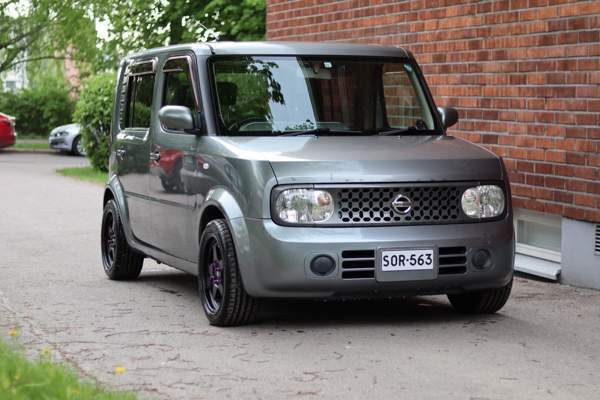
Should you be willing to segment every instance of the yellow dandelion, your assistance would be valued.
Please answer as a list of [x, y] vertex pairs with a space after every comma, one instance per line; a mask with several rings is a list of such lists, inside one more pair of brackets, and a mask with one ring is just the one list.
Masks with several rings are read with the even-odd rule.
[[45, 347], [41, 349], [40, 353], [42, 357], [50, 357], [52, 352], [52, 351], [49, 347]]
[[126, 372], [126, 368], [122, 366], [117, 366], [115, 369], [115, 373], [118, 374], [124, 374], [122, 373]]
[[9, 336], [13, 338], [15, 338], [19, 336], [19, 331], [16, 329], [11, 329], [9, 332]]

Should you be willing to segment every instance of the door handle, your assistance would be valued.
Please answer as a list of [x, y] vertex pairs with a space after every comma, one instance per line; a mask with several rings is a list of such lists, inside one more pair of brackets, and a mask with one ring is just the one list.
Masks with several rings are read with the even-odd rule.
[[160, 160], [161, 156], [159, 151], [154, 151], [156, 152], [151, 152], [149, 156], [151, 160], [158, 163]]
[[127, 152], [125, 149], [118, 149], [117, 151], [116, 149], [116, 154], [117, 158], [121, 159], [122, 160], [125, 156]]

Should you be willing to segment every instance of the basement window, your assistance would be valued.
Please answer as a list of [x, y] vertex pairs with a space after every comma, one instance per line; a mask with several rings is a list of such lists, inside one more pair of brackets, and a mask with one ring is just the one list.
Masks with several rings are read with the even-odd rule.
[[517, 246], [516, 251], [519, 253], [556, 262], [561, 262], [561, 217], [553, 215], [521, 209], [517, 209], [515, 213], [515, 219]]
[[523, 209], [516, 209], [514, 214], [516, 233], [516, 251], [515, 268], [519, 271], [541, 276], [550, 279], [557, 280], [560, 273], [561, 253], [561, 217], [557, 216]]

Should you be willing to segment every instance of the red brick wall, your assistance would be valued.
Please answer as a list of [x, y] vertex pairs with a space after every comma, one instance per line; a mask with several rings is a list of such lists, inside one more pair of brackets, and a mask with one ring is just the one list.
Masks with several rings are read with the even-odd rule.
[[431, 0], [401, 1], [379, 0], [267, 0], [267, 36], [271, 40], [341, 41], [403, 46], [412, 51], [421, 65], [438, 104], [458, 107], [461, 119], [453, 134], [484, 145], [503, 157], [510, 172], [515, 206], [562, 215], [576, 219], [600, 222], [600, 1], [537, 0], [487, 1], [459, 0]]

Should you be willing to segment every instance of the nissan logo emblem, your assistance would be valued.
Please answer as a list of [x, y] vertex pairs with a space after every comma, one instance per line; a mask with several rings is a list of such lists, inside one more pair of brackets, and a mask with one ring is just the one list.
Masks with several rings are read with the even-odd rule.
[[391, 204], [395, 211], [400, 214], [404, 215], [409, 213], [412, 209], [412, 201], [406, 196], [402, 194], [399, 194], [392, 202]]

